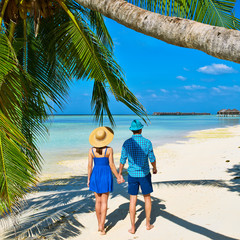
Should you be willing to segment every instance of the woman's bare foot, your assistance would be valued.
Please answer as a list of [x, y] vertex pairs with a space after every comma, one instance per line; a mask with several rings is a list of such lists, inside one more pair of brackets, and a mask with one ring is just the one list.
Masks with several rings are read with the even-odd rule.
[[98, 229], [98, 230], [100, 234], [101, 235], [105, 235], [106, 233], [104, 228], [104, 224], [103, 227], [101, 224]]
[[135, 228], [133, 227], [127, 231], [130, 232], [128, 233], [135, 234]]
[[155, 225], [147, 225], [146, 228], [147, 230], [151, 230], [154, 226]]

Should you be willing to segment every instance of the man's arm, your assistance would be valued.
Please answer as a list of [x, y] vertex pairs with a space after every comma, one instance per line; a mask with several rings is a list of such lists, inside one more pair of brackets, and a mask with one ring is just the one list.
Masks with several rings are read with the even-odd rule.
[[156, 174], [157, 173], [156, 160], [153, 150], [152, 144], [150, 140], [149, 142], [149, 152], [148, 156], [151, 164], [153, 167], [153, 174]]
[[125, 182], [124, 177], [123, 179], [122, 173], [124, 166], [124, 164], [120, 163], [119, 170], [120, 181], [117, 183], [121, 183]]
[[151, 162], [151, 164], [153, 167], [153, 174], [156, 174], [157, 173], [156, 160], [153, 162]]
[[124, 182], [124, 179], [122, 175], [122, 172], [127, 159], [127, 152], [125, 148], [124, 143], [122, 148], [121, 155], [119, 169], [119, 174], [121, 178], [121, 182]]
[[119, 175], [122, 175], [123, 167], [124, 169], [124, 164], [120, 163], [119, 168]]

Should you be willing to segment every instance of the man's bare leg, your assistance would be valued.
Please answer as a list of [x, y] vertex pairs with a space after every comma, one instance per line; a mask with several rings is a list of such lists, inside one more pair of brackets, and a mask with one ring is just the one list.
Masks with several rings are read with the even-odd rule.
[[130, 195], [130, 202], [129, 207], [130, 217], [131, 223], [131, 227], [128, 231], [130, 232], [128, 233], [134, 234], [136, 229], [135, 228], [135, 221], [136, 209], [137, 195]]
[[144, 195], [145, 206], [146, 222], [146, 229], [148, 230], [150, 230], [155, 226], [150, 224], [151, 210], [151, 195], [149, 194], [145, 194], [147, 195]]

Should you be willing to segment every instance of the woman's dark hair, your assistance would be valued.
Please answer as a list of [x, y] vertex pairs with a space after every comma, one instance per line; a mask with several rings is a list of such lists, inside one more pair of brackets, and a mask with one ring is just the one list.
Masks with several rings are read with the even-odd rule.
[[102, 155], [102, 149], [104, 148], [96, 148], [96, 152], [100, 155]]

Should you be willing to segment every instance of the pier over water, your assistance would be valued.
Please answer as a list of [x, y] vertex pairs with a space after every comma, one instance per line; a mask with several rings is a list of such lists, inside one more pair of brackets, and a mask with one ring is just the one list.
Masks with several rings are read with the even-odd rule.
[[212, 115], [209, 113], [198, 113], [192, 112], [188, 113], [182, 112], [154, 112], [153, 114], [154, 116], [167, 115], [178, 115], [176, 116], [183, 115]]

